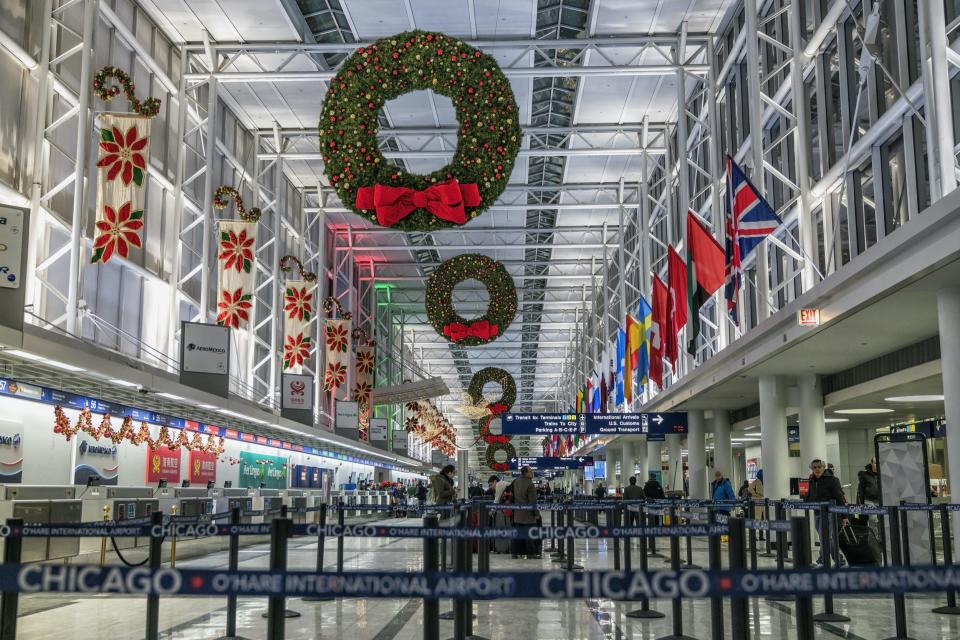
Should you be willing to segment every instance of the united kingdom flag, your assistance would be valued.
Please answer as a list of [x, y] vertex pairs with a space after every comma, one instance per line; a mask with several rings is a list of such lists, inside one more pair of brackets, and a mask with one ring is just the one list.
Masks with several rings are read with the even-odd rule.
[[727, 154], [726, 159], [727, 164], [726, 243], [725, 296], [728, 312], [735, 323], [739, 324], [739, 317], [737, 305], [739, 291], [742, 284], [742, 262], [766, 237], [780, 226], [781, 220], [755, 187], [747, 178], [742, 169]]

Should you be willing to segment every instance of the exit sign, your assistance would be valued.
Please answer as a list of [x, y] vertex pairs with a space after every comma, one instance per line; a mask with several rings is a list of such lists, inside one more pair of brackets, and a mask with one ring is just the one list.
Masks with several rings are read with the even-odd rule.
[[819, 309], [811, 308], [806, 308], [798, 310], [798, 324], [801, 326], [820, 326], [820, 313]]

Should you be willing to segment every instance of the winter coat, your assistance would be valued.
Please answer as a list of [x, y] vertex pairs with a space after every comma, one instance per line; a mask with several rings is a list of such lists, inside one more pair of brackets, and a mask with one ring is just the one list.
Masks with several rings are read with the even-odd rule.
[[729, 479], [724, 478], [717, 482], [711, 483], [712, 493], [712, 499], [715, 501], [736, 500], [736, 496], [733, 490]]
[[[513, 502], [518, 505], [531, 504], [536, 504], [537, 500], [537, 491], [532, 479], [520, 476], [513, 483]], [[537, 523], [538, 512], [526, 510], [514, 510], [513, 515], [514, 524], [519, 525], [533, 525]]]
[[867, 464], [864, 469], [858, 473], [858, 477], [857, 504], [863, 504], [866, 502], [871, 502], [877, 504], [881, 503], [880, 489], [879, 484], [878, 475], [872, 470], [871, 465]]
[[645, 484], [643, 488], [644, 495], [648, 499], [663, 499], [666, 497], [663, 489], [659, 482], [654, 479], [650, 479]]
[[810, 487], [807, 495], [805, 501], [810, 502], [829, 502], [842, 507], [846, 502], [846, 498], [843, 492], [840, 482], [835, 476], [824, 473], [819, 479], [812, 474], [809, 479]]
[[431, 495], [433, 504], [447, 504], [452, 503], [455, 493], [452, 482], [447, 476], [441, 473], [438, 473], [431, 477]]

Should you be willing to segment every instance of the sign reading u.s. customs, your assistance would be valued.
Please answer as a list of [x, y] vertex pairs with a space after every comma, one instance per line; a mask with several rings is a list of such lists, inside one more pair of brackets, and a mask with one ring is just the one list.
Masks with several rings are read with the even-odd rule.
[[682, 434], [687, 432], [687, 414], [683, 412], [648, 412], [644, 413], [566, 414], [507, 413], [502, 415], [501, 432], [505, 435], [544, 435], [557, 434], [602, 435], [653, 435]]

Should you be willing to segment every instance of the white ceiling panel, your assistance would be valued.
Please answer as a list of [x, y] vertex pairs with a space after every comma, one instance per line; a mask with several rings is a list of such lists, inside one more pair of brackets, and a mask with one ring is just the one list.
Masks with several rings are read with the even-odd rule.
[[139, 0], [139, 2], [175, 42], [201, 42], [206, 29], [213, 40], [223, 42], [268, 41], [283, 41], [300, 40], [280, 0]]

